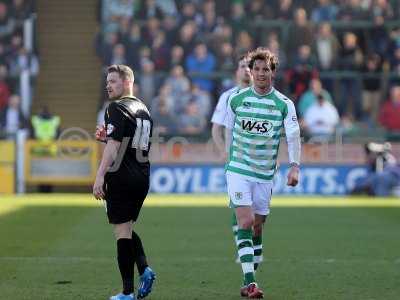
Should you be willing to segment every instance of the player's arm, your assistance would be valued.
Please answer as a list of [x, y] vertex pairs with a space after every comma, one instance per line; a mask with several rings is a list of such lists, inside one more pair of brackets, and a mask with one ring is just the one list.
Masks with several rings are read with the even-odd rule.
[[232, 101], [233, 97], [230, 97], [228, 101], [227, 110], [224, 121], [225, 131], [225, 142], [226, 152], [229, 152], [232, 142], [233, 134], [232, 134], [234, 126], [235, 118], [235, 113], [233, 109]]
[[223, 93], [219, 99], [211, 120], [212, 124], [211, 134], [213, 141], [222, 157], [226, 160], [226, 150], [224, 134], [224, 121], [226, 113], [227, 105], [227, 94]]
[[111, 103], [107, 109], [107, 124], [106, 135], [107, 143], [104, 150], [101, 162], [99, 168], [97, 172], [96, 179], [93, 188], [93, 193], [96, 199], [103, 199], [105, 195], [103, 188], [104, 181], [104, 177], [106, 173], [116, 158], [119, 149], [124, 136], [124, 122], [125, 118], [115, 103]]
[[114, 161], [117, 155], [121, 142], [112, 139], [108, 140], [104, 150], [101, 162], [97, 172], [95, 183], [93, 187], [93, 193], [95, 198], [99, 200], [104, 198], [105, 196], [103, 188], [104, 181], [104, 177], [109, 168]]
[[301, 151], [301, 147], [300, 130], [298, 122], [294, 105], [292, 101], [286, 101], [288, 111], [286, 116], [284, 120], [284, 125], [287, 143], [288, 145], [288, 154], [289, 158], [290, 168], [288, 175], [287, 185], [292, 186], [297, 186], [299, 179], [299, 171]]
[[224, 135], [224, 128], [223, 126], [219, 124], [213, 123], [211, 132], [213, 141], [222, 157], [225, 157], [226, 155], [226, 151]]

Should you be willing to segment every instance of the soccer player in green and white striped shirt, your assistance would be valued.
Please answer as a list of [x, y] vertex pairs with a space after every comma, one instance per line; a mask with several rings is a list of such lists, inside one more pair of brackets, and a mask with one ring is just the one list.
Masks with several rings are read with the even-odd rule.
[[[228, 161], [226, 167], [226, 175], [228, 191], [231, 203], [235, 210], [239, 227], [237, 238], [237, 246], [247, 289], [241, 289], [241, 295], [250, 298], [263, 298], [263, 292], [257, 285], [254, 270], [254, 258], [261, 246], [254, 247], [255, 243], [261, 245], [262, 227], [268, 214], [279, 147], [282, 130], [285, 130], [291, 167], [289, 171], [287, 185], [296, 186], [299, 180], [300, 146], [300, 131], [293, 102], [273, 87], [273, 80], [278, 64], [277, 57], [265, 48], [259, 48], [250, 53], [249, 67], [253, 80], [253, 85], [229, 97], [227, 113], [224, 123], [230, 134], [232, 136]], [[260, 237], [254, 242], [253, 236]]]

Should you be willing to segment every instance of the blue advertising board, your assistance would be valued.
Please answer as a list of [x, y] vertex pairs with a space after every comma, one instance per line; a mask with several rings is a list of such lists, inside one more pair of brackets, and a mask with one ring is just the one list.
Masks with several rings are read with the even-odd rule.
[[[358, 165], [302, 165], [301, 172], [300, 182], [298, 186], [293, 188], [286, 185], [286, 177], [288, 170], [288, 165], [282, 164], [275, 175], [274, 184], [274, 194], [281, 194], [338, 195], [344, 194], [353, 187], [356, 181], [366, 176], [367, 170], [364, 166]], [[203, 164], [201, 165], [153, 165], [151, 173], [151, 192], [160, 193], [225, 193], [226, 187], [224, 168], [222, 165]]]

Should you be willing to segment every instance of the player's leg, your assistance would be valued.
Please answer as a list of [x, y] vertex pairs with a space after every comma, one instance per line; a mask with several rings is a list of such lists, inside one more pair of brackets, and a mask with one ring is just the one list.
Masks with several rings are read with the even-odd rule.
[[255, 271], [257, 270], [259, 265], [263, 260], [263, 248], [262, 241], [263, 227], [266, 219], [266, 215], [260, 215], [256, 214], [255, 217], [255, 221], [253, 229], [253, 239], [254, 259], [254, 267]]
[[130, 214], [130, 205], [119, 191], [119, 187], [112, 181], [108, 180], [105, 186], [106, 209], [109, 222], [113, 226], [117, 247], [117, 261], [121, 276], [123, 287], [123, 292], [110, 298], [112, 300], [131, 300], [136, 298], [133, 293], [134, 287], [134, 256], [131, 239], [132, 224], [133, 224]]
[[237, 241], [238, 225], [235, 211], [233, 208], [232, 212], [232, 216], [231, 220], [232, 224], [232, 230], [234, 238], [235, 244], [236, 246]]
[[148, 265], [142, 242], [139, 236], [136, 232], [132, 231], [132, 245], [134, 250], [135, 256], [135, 260], [140, 277], [140, 280], [138, 288], [138, 299], [144, 298], [151, 292], [154, 281], [156, 277], [154, 272]]
[[253, 196], [253, 200], [252, 209], [255, 216], [255, 220], [253, 230], [253, 238], [254, 260], [254, 267], [256, 271], [259, 265], [263, 260], [263, 247], [262, 243], [263, 229], [266, 219], [270, 212], [270, 204], [273, 182], [270, 183], [255, 183], [252, 190]]
[[118, 266], [120, 271], [123, 287], [123, 291], [119, 294], [110, 298], [112, 300], [124, 300], [135, 299], [133, 294], [134, 288], [133, 280], [134, 272], [134, 256], [131, 239], [132, 221], [130, 221], [120, 224], [113, 224], [114, 229], [114, 233], [117, 243], [117, 256]]
[[[237, 243], [237, 249], [246, 285], [251, 290], [253, 297], [262, 298], [262, 291], [257, 288], [254, 270], [253, 260], [254, 258], [254, 252], [252, 238], [252, 230], [254, 223], [254, 215], [252, 210], [251, 187], [252, 183], [235, 174], [227, 173], [227, 181], [228, 193], [231, 200], [231, 204], [235, 209], [236, 216], [238, 224]], [[255, 292], [253, 291], [255, 287]]]
[[[139, 299], [145, 298], [151, 292], [154, 281], [156, 277], [154, 272], [148, 265], [147, 260], [142, 241], [136, 231], [132, 231], [132, 246], [134, 251], [135, 257], [135, 261], [140, 277], [137, 293]], [[136, 180], [137, 186], [136, 190], [131, 192], [136, 195], [137, 195], [134, 204], [134, 208], [132, 216], [133, 221], [136, 221], [138, 217], [144, 201], [147, 195], [149, 187], [149, 182], [148, 178], [137, 178]]]

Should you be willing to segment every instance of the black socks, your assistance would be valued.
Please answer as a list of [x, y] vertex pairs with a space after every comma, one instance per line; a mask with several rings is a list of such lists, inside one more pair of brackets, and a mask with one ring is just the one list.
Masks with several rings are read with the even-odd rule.
[[118, 257], [117, 255], [118, 264], [122, 279], [123, 285], [123, 294], [128, 295], [132, 293], [134, 289], [133, 288], [134, 264], [135, 259], [134, 256], [134, 252], [132, 248], [132, 243], [131, 239], [122, 238], [117, 240], [117, 249]]
[[146, 258], [141, 240], [139, 236], [133, 231], [132, 232], [132, 245], [134, 256], [134, 260], [136, 263], [138, 270], [139, 274], [142, 275], [146, 267], [148, 267], [147, 261]]

